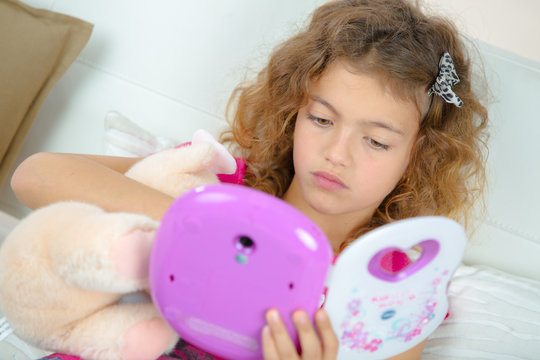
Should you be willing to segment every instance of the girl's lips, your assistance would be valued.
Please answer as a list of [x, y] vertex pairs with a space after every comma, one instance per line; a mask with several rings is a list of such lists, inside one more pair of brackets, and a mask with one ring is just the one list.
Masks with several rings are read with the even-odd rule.
[[340, 178], [330, 173], [322, 171], [312, 172], [316, 184], [325, 189], [330, 190], [335, 190], [347, 188], [347, 187], [340, 179]]

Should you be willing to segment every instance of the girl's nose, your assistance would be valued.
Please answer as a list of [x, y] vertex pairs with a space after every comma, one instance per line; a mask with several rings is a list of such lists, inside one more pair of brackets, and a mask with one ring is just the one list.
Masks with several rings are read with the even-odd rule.
[[345, 131], [336, 131], [335, 135], [330, 137], [328, 142], [326, 145], [325, 155], [325, 159], [329, 162], [334, 166], [340, 166], [344, 167], [350, 165], [352, 159], [351, 146], [351, 140], [348, 131], [344, 130]]

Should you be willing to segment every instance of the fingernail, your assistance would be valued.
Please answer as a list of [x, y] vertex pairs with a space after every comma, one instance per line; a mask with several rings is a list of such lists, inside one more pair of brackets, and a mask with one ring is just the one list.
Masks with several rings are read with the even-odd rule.
[[279, 314], [277, 310], [269, 310], [267, 314], [268, 321], [272, 323], [278, 323], [280, 320]]
[[264, 336], [270, 336], [270, 329], [268, 325], [266, 325], [263, 327], [262, 334]]
[[293, 315], [295, 316], [295, 320], [300, 323], [305, 323], [309, 321], [309, 318], [307, 314], [303, 311], [298, 311]]
[[316, 316], [319, 321], [326, 321], [328, 318], [326, 311], [322, 310], [318, 310], [320, 311], [317, 311]]

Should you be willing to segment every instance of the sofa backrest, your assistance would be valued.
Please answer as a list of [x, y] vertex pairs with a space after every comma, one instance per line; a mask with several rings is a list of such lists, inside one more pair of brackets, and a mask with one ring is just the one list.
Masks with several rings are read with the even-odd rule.
[[484, 64], [492, 99], [489, 107], [490, 117], [490, 133], [488, 166], [489, 186], [486, 201], [486, 217], [476, 233], [471, 237], [466, 256], [466, 263], [471, 264], [484, 264], [519, 275], [540, 279], [540, 193], [540, 112], [537, 105], [540, 97], [540, 64], [528, 60], [481, 42], [479, 46]]

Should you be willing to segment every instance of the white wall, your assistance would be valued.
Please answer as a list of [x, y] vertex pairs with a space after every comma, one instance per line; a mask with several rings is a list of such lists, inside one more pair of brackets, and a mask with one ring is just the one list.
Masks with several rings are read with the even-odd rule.
[[534, 61], [540, 64], [540, 0], [425, 0], [428, 7], [436, 12], [447, 15], [454, 20], [459, 27], [470, 36], [514, 53]]

